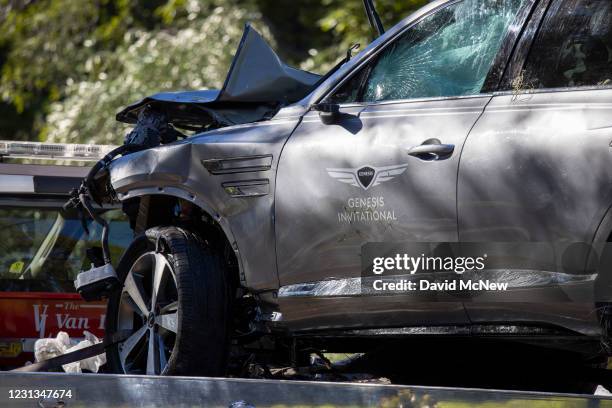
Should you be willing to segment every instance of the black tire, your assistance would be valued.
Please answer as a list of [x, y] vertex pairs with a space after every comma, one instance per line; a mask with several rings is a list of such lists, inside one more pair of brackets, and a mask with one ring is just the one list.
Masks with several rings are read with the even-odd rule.
[[[121, 259], [117, 269], [118, 276], [124, 287], [109, 298], [106, 325], [107, 336], [131, 330], [131, 339], [112, 346], [107, 352], [108, 365], [114, 373], [219, 376], [224, 375], [227, 363], [229, 312], [230, 298], [224, 265], [220, 256], [205, 242], [192, 232], [176, 227], [154, 227], [135, 239]], [[157, 291], [153, 294], [154, 269], [157, 264], [161, 272]], [[140, 303], [133, 300], [130, 293], [135, 294], [134, 286], [142, 296]], [[152, 298], [158, 298], [153, 313], [149, 312]], [[147, 317], [137, 303], [150, 307]]]

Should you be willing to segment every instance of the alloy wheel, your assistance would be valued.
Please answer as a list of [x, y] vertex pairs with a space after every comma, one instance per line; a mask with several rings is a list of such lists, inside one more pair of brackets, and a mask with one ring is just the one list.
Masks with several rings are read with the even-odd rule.
[[148, 252], [138, 258], [131, 267], [125, 279], [118, 310], [118, 331], [130, 333], [128, 338], [118, 345], [120, 360], [125, 373], [155, 375], [163, 374], [167, 367], [175, 343], [178, 323], [178, 296], [175, 273], [165, 256], [160, 253]]

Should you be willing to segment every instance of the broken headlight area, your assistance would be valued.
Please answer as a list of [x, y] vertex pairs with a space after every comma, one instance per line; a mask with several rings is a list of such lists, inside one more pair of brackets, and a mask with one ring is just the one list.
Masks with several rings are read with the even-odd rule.
[[170, 143], [187, 136], [174, 128], [174, 126], [170, 123], [168, 115], [163, 111], [157, 109], [147, 104], [140, 112], [138, 116], [138, 120], [134, 129], [125, 136], [124, 144], [130, 145], [144, 149], [158, 146], [162, 144]]
[[135, 125], [133, 130], [126, 135], [124, 145], [112, 151], [97, 163], [93, 167], [79, 189], [74, 191], [66, 207], [74, 208], [103, 226], [100, 256], [91, 258], [92, 269], [80, 273], [75, 283], [78, 291], [89, 301], [106, 296], [119, 285], [111, 263], [108, 247], [108, 224], [96, 214], [91, 203], [101, 205], [117, 201], [110, 180], [108, 167], [116, 157], [174, 142], [188, 136], [177, 129], [199, 132], [230, 126], [266, 120], [274, 116], [281, 107], [297, 101], [309, 94], [321, 80], [321, 76], [293, 68], [283, 63], [261, 36], [251, 26], [247, 25], [227, 77], [221, 90], [207, 90], [159, 93], [145, 98], [119, 112], [115, 118], [119, 121]]
[[221, 90], [204, 90], [173, 92], [164, 92], [149, 96], [127, 107], [116, 115], [117, 121], [138, 125], [143, 111], [153, 109], [163, 114], [167, 123], [177, 128], [200, 132], [228, 126], [243, 124], [270, 119], [282, 107], [300, 100], [309, 94], [321, 80], [319, 75], [293, 68], [283, 63], [261, 36], [251, 26], [247, 25]]

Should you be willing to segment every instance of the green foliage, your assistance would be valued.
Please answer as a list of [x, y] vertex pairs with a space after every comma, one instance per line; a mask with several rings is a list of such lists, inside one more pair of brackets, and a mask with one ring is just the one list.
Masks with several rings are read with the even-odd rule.
[[115, 113], [123, 107], [153, 93], [183, 89], [219, 88], [230, 65], [232, 54], [228, 49], [235, 49], [239, 42], [244, 24], [258, 18], [257, 14], [249, 13], [242, 9], [227, 9], [217, 7], [196, 25], [171, 31], [152, 31], [134, 30], [127, 33], [124, 43], [102, 57], [98, 54], [92, 56], [93, 64], [102, 67], [98, 76], [68, 84], [64, 91], [65, 97], [60, 101], [51, 104], [42, 136], [45, 140], [73, 142], [85, 141], [95, 143], [120, 143], [127, 128], [114, 120]]
[[[115, 113], [124, 106], [152, 93], [167, 90], [215, 88], [220, 86], [237, 45], [245, 22], [250, 21], [276, 45], [280, 55], [289, 62], [309, 70], [324, 72], [340, 58], [351, 44], [358, 42], [364, 47], [370, 41], [372, 32], [367, 22], [361, 0], [141, 0], [137, 2], [126, 0], [0, 0], [0, 138], [119, 143], [126, 129], [114, 120]], [[378, 0], [377, 4], [386, 26], [390, 26], [427, 1], [423, 0]]]
[[[303, 69], [312, 69], [318, 66], [328, 68], [350, 47], [355, 44], [360, 44], [360, 49], [365, 48], [375, 37], [375, 32], [368, 22], [362, 0], [345, 1], [341, 0], [321, 0], [322, 6], [326, 11], [324, 15], [315, 22], [322, 32], [330, 34], [331, 40], [326, 46], [312, 52], [310, 58], [303, 62]], [[428, 0], [376, 0], [375, 4], [383, 25], [387, 29], [393, 26], [412, 12], [426, 4]]]
[[[323, 0], [323, 4], [327, 6], [329, 10], [326, 16], [319, 21], [319, 24], [324, 31], [332, 31], [344, 42], [343, 46], [347, 46], [353, 43], [361, 42], [365, 45], [371, 40], [374, 32], [367, 22], [367, 18], [361, 1]], [[396, 24], [401, 19], [407, 16], [412, 12], [426, 4], [428, 0], [378, 0], [375, 4], [380, 17], [386, 29]]]
[[100, 49], [113, 47], [121, 37], [118, 27], [125, 25], [129, 17], [127, 1], [65, 0], [35, 2], [23, 7], [10, 10], [0, 26], [0, 45], [7, 50], [0, 79], [0, 94], [3, 100], [11, 102], [20, 112], [36, 102], [37, 97], [43, 97], [51, 101], [59, 99], [65, 81], [72, 77], [84, 77], [96, 68], [84, 65], [90, 56]]

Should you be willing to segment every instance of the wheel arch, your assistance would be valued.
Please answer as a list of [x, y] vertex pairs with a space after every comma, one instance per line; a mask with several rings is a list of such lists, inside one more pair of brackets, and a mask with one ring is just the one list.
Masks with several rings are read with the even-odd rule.
[[[235, 258], [238, 271], [237, 281], [244, 286], [248, 285], [238, 245], [227, 219], [223, 217], [207, 203], [195, 194], [185, 189], [178, 187], [146, 187], [133, 189], [126, 193], [119, 194], [118, 197], [122, 203], [132, 199], [149, 197], [179, 199], [189, 203], [196, 207], [216, 225], [227, 246]], [[194, 232], [201, 235], [204, 238], [205, 231], [201, 231], [195, 230]], [[154, 223], [146, 226], [148, 228], [156, 226]]]

